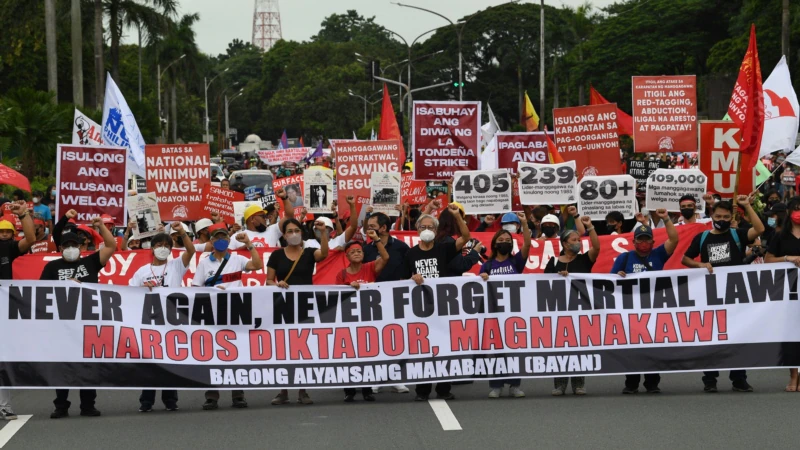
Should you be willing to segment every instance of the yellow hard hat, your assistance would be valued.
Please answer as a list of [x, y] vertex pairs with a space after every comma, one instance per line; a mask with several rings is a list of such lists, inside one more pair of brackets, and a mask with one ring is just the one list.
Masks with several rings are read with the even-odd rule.
[[16, 233], [16, 229], [14, 225], [10, 221], [6, 220], [0, 220], [0, 230], [9, 230]]
[[243, 216], [245, 221], [255, 214], [260, 213], [265, 213], [264, 209], [258, 204], [252, 204], [245, 209]]

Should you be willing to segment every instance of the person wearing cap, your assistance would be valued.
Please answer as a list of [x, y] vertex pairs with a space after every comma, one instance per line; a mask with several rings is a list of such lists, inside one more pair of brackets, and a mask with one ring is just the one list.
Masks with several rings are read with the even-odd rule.
[[34, 231], [35, 229], [36, 242], [31, 246], [30, 251], [31, 254], [44, 253], [53, 253], [57, 251], [55, 244], [47, 231], [46, 224], [44, 220], [36, 218], [38, 219], [34, 219]]
[[[116, 250], [116, 241], [100, 217], [93, 217], [92, 226], [98, 230], [103, 239], [103, 247], [87, 256], [81, 257], [81, 248], [84, 238], [73, 232], [67, 232], [60, 236], [59, 243], [62, 258], [48, 262], [43, 269], [40, 280], [70, 280], [78, 282], [99, 283], [99, 274]], [[96, 390], [92, 389], [80, 389], [80, 402], [81, 416], [101, 416], [100, 411], [95, 408]], [[54, 403], [55, 409], [50, 418], [55, 419], [66, 417], [69, 415], [68, 411], [71, 404], [68, 400], [69, 389], [57, 389]], [[70, 210], [66, 216], [74, 215], [75, 210]]]
[[[141, 267], [136, 271], [129, 281], [129, 285], [146, 287], [151, 290], [155, 287], [181, 287], [183, 278], [195, 253], [195, 249], [188, 234], [179, 221], [171, 226], [171, 230], [182, 240], [185, 250], [180, 257], [167, 261], [172, 252], [173, 239], [165, 233], [158, 234], [152, 238], [152, 262]], [[139, 412], [151, 412], [155, 401], [155, 390], [143, 390], [139, 399], [140, 405]], [[162, 390], [162, 401], [167, 411], [178, 411], [177, 403], [178, 399], [177, 390]]]
[[[229, 251], [230, 237], [225, 223], [217, 223], [208, 228], [210, 234], [213, 251], [207, 258], [201, 258], [192, 281], [192, 285], [198, 287], [215, 287], [221, 289], [242, 287], [242, 276], [244, 272], [262, 270], [263, 264], [260, 255], [250, 240], [246, 232], [240, 232], [235, 237], [250, 253], [250, 259], [243, 256]], [[214, 410], [218, 408], [219, 390], [210, 390], [205, 393], [206, 402], [202, 405], [204, 410]], [[247, 404], [242, 390], [231, 391], [232, 399], [232, 406], [236, 408], [246, 408]]]
[[[347, 196], [346, 201], [349, 207], [348, 216], [349, 220], [348, 225], [343, 232], [334, 234], [335, 229], [333, 221], [329, 218], [323, 216], [316, 219], [316, 222], [320, 222], [324, 224], [328, 231], [329, 240], [328, 245], [329, 249], [342, 250], [348, 242], [352, 239], [356, 232], [358, 227], [358, 216], [356, 210], [355, 197], [351, 196]], [[315, 240], [306, 240], [306, 246], [316, 248], [320, 247], [321, 231], [315, 228], [314, 232]]]
[[[634, 231], [634, 249], [622, 254], [616, 258], [610, 272], [624, 278], [629, 273], [639, 273], [663, 270], [666, 263], [677, 247], [679, 240], [679, 236], [677, 230], [673, 224], [666, 209], [656, 209], [655, 214], [664, 222], [667, 235], [667, 242], [654, 248], [653, 229], [646, 225], [640, 223]], [[660, 375], [656, 373], [644, 374], [644, 387], [648, 393], [661, 393], [659, 386]], [[634, 394], [638, 392], [641, 375], [637, 374], [626, 375], [625, 385], [622, 394]]]
[[[210, 219], [204, 218], [199, 220], [194, 224], [195, 236], [196, 238], [193, 242], [194, 245], [199, 245], [204, 246], [211, 241], [210, 236], [208, 228], [214, 224], [215, 222]], [[220, 216], [216, 212], [211, 215], [214, 216], [215, 214], [218, 218]]]
[[178, 248], [185, 248], [181, 232], [186, 233], [188, 229], [185, 224], [180, 222], [176, 222], [175, 224], [169, 227], [169, 236], [173, 241], [173, 247]]
[[[560, 221], [557, 216], [550, 214], [546, 214], [540, 222], [541, 236], [540, 234], [539, 239], [549, 239], [557, 237], [557, 236], [560, 231]], [[528, 222], [526, 219], [523, 223], [523, 230], [527, 228]]]
[[[114, 235], [115, 222], [113, 217], [108, 214], [103, 214], [100, 216], [104, 226]], [[119, 236], [115, 236], [115, 240], [117, 243], [117, 248], [122, 250], [125, 239]]]
[[[252, 204], [246, 208], [243, 214], [246, 229], [244, 231], [254, 246], [259, 247], [279, 247], [282, 234], [280, 224], [288, 218], [294, 218], [294, 206], [289, 200], [286, 192], [282, 187], [275, 192], [276, 198], [283, 202], [285, 214], [283, 221], [273, 224], [267, 223], [267, 211], [258, 203]], [[231, 251], [242, 247], [241, 243], [237, 241], [232, 241], [230, 247]], [[207, 251], [211, 251], [207, 245]]]
[[[6, 220], [0, 220], [0, 279], [7, 280], [13, 279], [13, 261], [18, 257], [26, 253], [36, 241], [35, 227], [30, 215], [27, 210], [27, 206], [22, 203], [16, 203], [11, 205], [11, 213], [16, 214], [22, 224], [24, 238], [19, 241], [15, 240], [16, 230], [14, 225], [10, 222]], [[7, 389], [0, 389], [0, 414], [4, 420], [12, 420], [18, 418], [11, 406], [11, 390]]]

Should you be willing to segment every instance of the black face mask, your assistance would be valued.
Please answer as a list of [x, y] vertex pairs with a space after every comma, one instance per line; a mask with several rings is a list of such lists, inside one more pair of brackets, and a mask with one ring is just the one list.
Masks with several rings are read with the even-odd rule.
[[512, 243], [497, 243], [495, 246], [497, 253], [504, 256], [509, 255], [512, 250], [513, 246]]
[[545, 236], [549, 238], [555, 236], [557, 229], [554, 227], [550, 226], [546, 226], [541, 228], [542, 232]]
[[259, 224], [255, 226], [255, 230], [260, 233], [266, 232], [267, 226], [263, 224]]
[[768, 205], [771, 206], [775, 205], [780, 200], [776, 199], [768, 199], [767, 202]]
[[718, 230], [718, 231], [725, 232], [729, 230], [731, 225], [731, 221], [719, 220], [717, 221], [713, 221], [713, 224], [714, 228]]
[[617, 231], [617, 224], [607, 224], [606, 226], [606, 230], [608, 234], [610, 234]]
[[695, 216], [695, 209], [693, 208], [682, 208], [684, 209], [680, 209], [680, 212], [683, 217], [688, 220]]

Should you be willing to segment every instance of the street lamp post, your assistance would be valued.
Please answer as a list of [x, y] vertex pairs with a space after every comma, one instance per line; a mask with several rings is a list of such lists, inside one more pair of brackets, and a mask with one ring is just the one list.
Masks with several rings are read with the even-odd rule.
[[237, 93], [232, 96], [229, 101], [226, 94], [224, 99], [225, 103], [225, 122], [226, 138], [226, 142], [228, 143], [227, 147], [230, 148], [231, 144], [230, 138], [229, 115], [229, 104], [233, 102], [237, 98], [243, 94], [244, 88], [241, 88]]
[[[158, 106], [159, 124], [161, 125], [163, 122], [162, 108], [161, 99], [161, 86], [160, 82], [163, 75], [167, 70], [172, 65], [184, 58], [187, 54], [182, 54], [181, 56], [173, 61], [162, 71], [160, 68], [160, 64], [157, 65], [157, 69], [158, 77], [157, 75], [158, 93]], [[164, 138], [163, 127], [162, 125], [162, 139]]]
[[230, 68], [226, 68], [225, 70], [211, 79], [212, 80], [208, 82], [207, 77], [204, 77], [204, 84], [205, 106], [205, 134], [204, 138], [206, 143], [210, 144], [209, 135], [209, 125], [210, 121], [208, 113], [208, 96], [207, 94], [209, 86], [213, 83], [213, 81], [217, 78], [223, 73], [227, 72]]

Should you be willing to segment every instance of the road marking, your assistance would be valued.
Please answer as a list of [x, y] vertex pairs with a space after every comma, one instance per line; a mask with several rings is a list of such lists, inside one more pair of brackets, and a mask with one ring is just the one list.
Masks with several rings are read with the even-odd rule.
[[0, 431], [0, 448], [3, 448], [9, 441], [25, 424], [33, 415], [19, 415], [17, 420], [7, 421], [4, 427]]
[[447, 404], [445, 400], [434, 399], [436, 400], [429, 400], [429, 403], [441, 425], [444, 431], [462, 430], [462, 427]]

